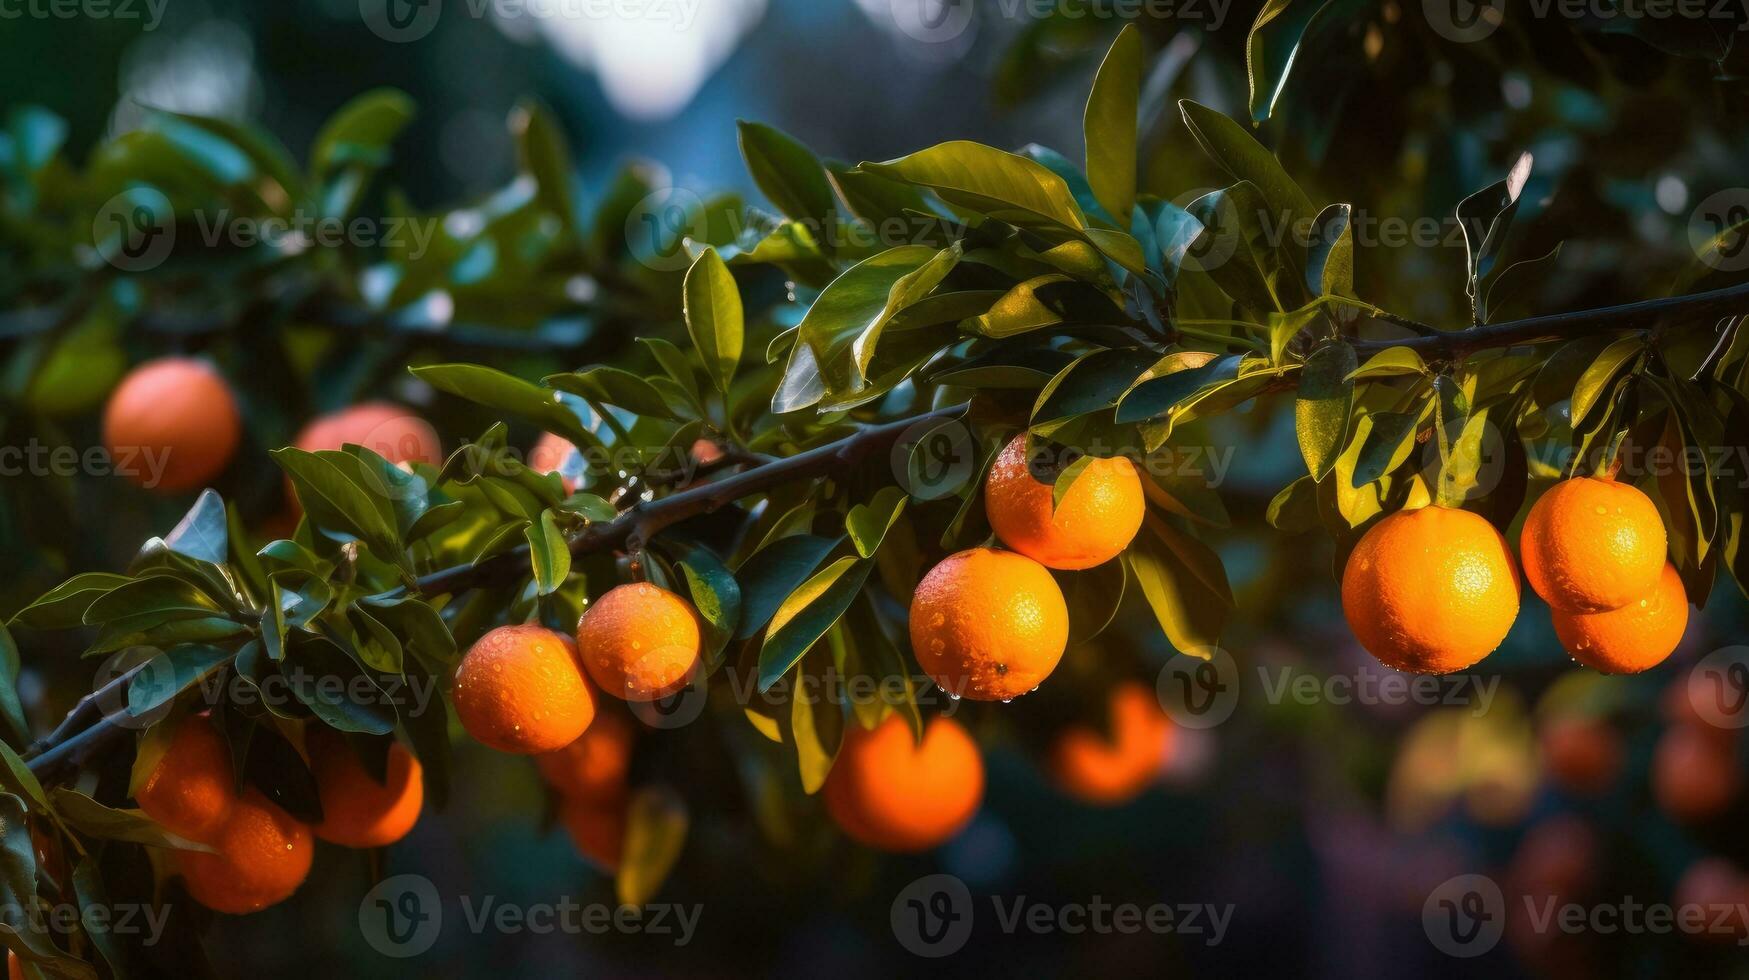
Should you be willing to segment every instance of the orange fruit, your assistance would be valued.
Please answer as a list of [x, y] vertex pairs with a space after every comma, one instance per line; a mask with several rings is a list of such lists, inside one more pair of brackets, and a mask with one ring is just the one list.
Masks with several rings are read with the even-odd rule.
[[577, 452], [576, 445], [554, 433], [543, 433], [528, 453], [527, 464], [529, 469], [542, 474], [559, 473], [567, 493], [574, 493], [578, 489], [576, 480], [563, 472], [572, 454]]
[[1044, 566], [1024, 555], [988, 548], [976, 548], [952, 554], [933, 567], [918, 585], [910, 605], [909, 633], [919, 665], [944, 691], [976, 700], [1008, 700], [1034, 690], [1055, 668], [1068, 644], [1068, 614], [1061, 590]]
[[1621, 771], [1624, 754], [1622, 739], [1610, 725], [1589, 718], [1565, 717], [1551, 720], [1541, 729], [1540, 746], [1544, 765], [1554, 783], [1570, 793], [1581, 796], [1597, 796], [1608, 790]]
[[684, 688], [701, 667], [701, 630], [694, 610], [682, 597], [650, 583], [624, 583], [605, 593], [586, 609], [578, 626], [577, 643], [585, 669], [603, 691], [627, 701], [646, 702], [666, 697]]
[[563, 748], [536, 756], [535, 761], [542, 776], [562, 795], [584, 800], [601, 801], [622, 799], [625, 792], [634, 732], [633, 722], [621, 712], [603, 710], [580, 737]]
[[310, 870], [314, 848], [310, 830], [258, 791], [250, 787], [235, 806], [229, 819], [210, 843], [217, 853], [178, 851], [175, 855], [190, 895], [204, 906], [221, 913], [242, 914], [257, 911], [286, 899], [301, 885]]
[[1598, 612], [1619, 608], [1653, 591], [1666, 564], [1667, 535], [1655, 504], [1637, 488], [1608, 479], [1576, 478], [1559, 482], [1539, 498], [1526, 516], [1519, 541], [1526, 579], [1540, 596], [1555, 608], [1573, 612]]
[[1156, 776], [1167, 753], [1173, 730], [1171, 723], [1150, 686], [1128, 680], [1114, 688], [1109, 699], [1110, 727], [1109, 738], [1087, 727], [1073, 727], [1060, 735], [1053, 748], [1050, 765], [1053, 779], [1066, 793], [1084, 802], [1106, 805], [1124, 802], [1140, 794]]
[[422, 766], [400, 742], [392, 743], [387, 754], [386, 781], [378, 783], [343, 738], [322, 726], [310, 726], [307, 739], [311, 769], [317, 783], [324, 820], [312, 828], [318, 838], [352, 848], [383, 847], [403, 838], [415, 824], [422, 810], [423, 793]]
[[847, 834], [864, 845], [891, 852], [914, 852], [930, 849], [952, 838], [972, 819], [982, 801], [985, 769], [977, 746], [965, 729], [952, 719], [937, 718], [928, 723], [921, 745], [914, 740], [909, 725], [895, 712], [870, 731], [851, 725], [822, 790], [827, 811]]
[[595, 693], [579, 667], [574, 646], [567, 637], [533, 624], [498, 627], [478, 639], [458, 665], [452, 690], [453, 703], [460, 722], [473, 738], [488, 746], [508, 753], [535, 754], [562, 748], [582, 734], [595, 716]]
[[1652, 767], [1652, 788], [1654, 797], [1662, 809], [1676, 820], [1687, 823], [1699, 823], [1719, 816], [1732, 804], [1739, 790], [1739, 777], [1732, 743], [1720, 740], [1699, 725], [1678, 725], [1666, 731], [1656, 744]]
[[295, 447], [311, 452], [339, 450], [348, 444], [355, 444], [371, 450], [392, 463], [419, 461], [438, 467], [443, 461], [441, 442], [432, 426], [417, 414], [396, 404], [378, 401], [360, 404], [318, 417], [299, 432], [294, 442]]
[[108, 399], [103, 418], [103, 441], [118, 472], [146, 488], [175, 494], [200, 487], [224, 471], [241, 439], [241, 416], [233, 392], [215, 370], [204, 361], [174, 357], [145, 362], [126, 376]]
[[189, 716], [179, 724], [159, 762], [138, 791], [136, 799], [142, 811], [173, 834], [198, 843], [208, 841], [228, 819], [236, 801], [236, 782], [230, 749], [206, 716]]
[[21, 962], [16, 953], [9, 950], [7, 954], [7, 964], [8, 980], [23, 980], [24, 975]]
[[1508, 634], [1519, 609], [1520, 587], [1517, 568], [1504, 538], [1481, 516], [1462, 510], [1430, 506], [1388, 515], [1366, 532], [1349, 556], [1342, 579], [1341, 593], [1345, 618], [1362, 646], [1389, 668], [1419, 673], [1442, 674], [1469, 668], [1495, 650]]
[[627, 820], [625, 801], [621, 800], [606, 803], [575, 798], [565, 798], [560, 805], [559, 818], [579, 853], [598, 868], [609, 873], [617, 873], [621, 860]]
[[1011, 440], [996, 458], [985, 481], [985, 510], [991, 526], [1004, 545], [1050, 568], [1065, 570], [1085, 569], [1099, 565], [1120, 554], [1138, 532], [1144, 517], [1144, 493], [1135, 466], [1126, 458], [1094, 459], [1077, 477], [1058, 503], [1053, 506], [1054, 487], [1037, 479], [1029, 468], [1025, 432]]
[[1636, 674], [1663, 662], [1676, 648], [1684, 634], [1689, 615], [1685, 587], [1673, 564], [1666, 563], [1658, 582], [1647, 593], [1619, 608], [1596, 613], [1576, 613], [1557, 608], [1552, 610], [1553, 625], [1562, 644], [1578, 663], [1607, 674]]

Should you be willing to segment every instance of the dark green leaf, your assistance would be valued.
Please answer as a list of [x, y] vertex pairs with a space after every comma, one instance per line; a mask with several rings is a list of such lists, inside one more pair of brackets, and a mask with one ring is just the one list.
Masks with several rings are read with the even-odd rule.
[[1348, 377], [1357, 369], [1357, 354], [1347, 342], [1337, 341], [1319, 347], [1307, 360], [1299, 382], [1295, 411], [1297, 435], [1302, 455], [1313, 480], [1323, 480], [1333, 467], [1342, 450], [1353, 398], [1354, 382]]
[[1085, 112], [1083, 128], [1086, 147], [1086, 171], [1093, 193], [1109, 214], [1124, 222], [1134, 207], [1137, 164], [1137, 107], [1141, 77], [1143, 46], [1141, 34], [1134, 24], [1128, 24], [1120, 32], [1099, 68]]
[[721, 392], [727, 392], [742, 354], [744, 329], [742, 304], [738, 287], [727, 266], [714, 249], [706, 248], [687, 272], [684, 285], [684, 313], [689, 333], [710, 377]]

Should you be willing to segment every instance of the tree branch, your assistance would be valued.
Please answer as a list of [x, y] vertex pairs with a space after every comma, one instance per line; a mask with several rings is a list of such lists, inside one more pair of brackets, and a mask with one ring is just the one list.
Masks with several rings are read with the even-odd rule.
[[1355, 344], [1356, 350], [1363, 355], [1394, 347], [1407, 347], [1421, 354], [1455, 358], [1479, 350], [1544, 342], [1588, 333], [1651, 328], [1675, 317], [1694, 322], [1749, 311], [1749, 282], [1734, 286], [1692, 295], [1669, 297], [1598, 309], [1540, 316], [1399, 340], [1367, 340]]
[[[609, 522], [593, 525], [570, 542], [571, 554], [578, 556], [623, 546], [635, 534], [645, 539], [676, 523], [717, 510], [743, 498], [795, 481], [848, 471], [874, 455], [888, 453], [915, 425], [962, 415], [968, 407], [962, 404], [867, 428], [845, 438], [787, 458], [770, 459], [749, 455], [733, 455], [732, 463], [750, 467], [741, 473], [633, 506]], [[101, 703], [118, 697], [125, 704], [125, 687], [138, 667], [84, 697], [50, 735], [32, 745], [28, 767], [41, 778], [70, 762], [77, 762], [102, 745], [130, 730], [126, 708], [101, 716]], [[511, 582], [530, 573], [529, 548], [523, 546], [473, 565], [445, 569], [418, 579], [416, 590], [425, 595], [449, 594]]]

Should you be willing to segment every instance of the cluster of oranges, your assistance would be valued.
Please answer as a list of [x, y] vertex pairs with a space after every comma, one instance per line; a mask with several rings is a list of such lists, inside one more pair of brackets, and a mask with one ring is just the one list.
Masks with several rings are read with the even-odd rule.
[[323, 820], [312, 827], [297, 820], [252, 785], [240, 793], [229, 747], [205, 715], [194, 715], [180, 722], [161, 758], [136, 793], [140, 809], [170, 832], [209, 849], [176, 851], [176, 862], [190, 895], [208, 908], [230, 914], [248, 914], [285, 900], [303, 883], [313, 861], [313, 837], [351, 848], [382, 847], [401, 839], [418, 820], [423, 800], [422, 770], [417, 760], [400, 743], [390, 745], [384, 782], [377, 781], [338, 735], [316, 725], [306, 726], [305, 749], [322, 806]]
[[[1608, 478], [1581, 477], [1561, 481], [1539, 498], [1524, 520], [1519, 547], [1526, 579], [1551, 608], [1556, 634], [1575, 661], [1604, 673], [1636, 673], [1661, 663], [1677, 647], [1688, 621], [1687, 602], [1681, 578], [1666, 557], [1666, 532], [1655, 504], [1637, 488]], [[1517, 616], [1521, 590], [1517, 564], [1505, 539], [1480, 515], [1439, 505], [1387, 515], [1362, 536], [1348, 559], [1341, 584], [1345, 618], [1364, 647], [1387, 666], [1411, 672], [1441, 674], [1466, 669], [1490, 654], [1505, 638]]]
[[451, 694], [459, 720], [473, 738], [499, 751], [535, 756], [540, 772], [561, 797], [560, 817], [580, 852], [605, 870], [617, 869], [628, 810], [627, 772], [634, 733], [632, 719], [600, 702], [603, 691], [627, 702], [649, 702], [670, 696], [688, 685], [702, 667], [702, 634], [695, 611], [681, 596], [645, 582], [616, 586], [593, 603], [580, 621], [576, 640], [534, 624], [498, 627], [477, 640], [458, 665]]

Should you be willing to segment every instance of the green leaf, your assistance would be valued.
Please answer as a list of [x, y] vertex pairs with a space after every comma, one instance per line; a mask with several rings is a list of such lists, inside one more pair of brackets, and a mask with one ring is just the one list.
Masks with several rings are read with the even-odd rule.
[[959, 246], [939, 251], [919, 244], [889, 249], [855, 265], [834, 279], [812, 304], [799, 326], [799, 346], [808, 346], [829, 394], [857, 391], [866, 380], [864, 372], [884, 326], [898, 312], [932, 290], [959, 260]]
[[860, 170], [931, 189], [948, 202], [1008, 223], [1037, 230], [1079, 232], [1085, 230], [1085, 219], [1067, 184], [1047, 167], [1018, 155], [973, 142], [957, 141], [944, 143], [893, 161], [861, 164]]
[[4, 781], [6, 789], [10, 792], [24, 796], [39, 807], [47, 807], [47, 797], [43, 787], [26, 762], [8, 745], [0, 742], [0, 763], [4, 763], [4, 771], [0, 771], [0, 780]]
[[1122, 603], [1128, 583], [1128, 563], [1121, 561], [1108, 561], [1085, 571], [1052, 573], [1060, 585], [1069, 613], [1070, 633], [1068, 649], [1072, 649], [1098, 636], [1114, 621]]
[[1618, 339], [1602, 350], [1581, 375], [1572, 392], [1570, 417], [1574, 430], [1582, 430], [1594, 407], [1599, 404], [1601, 397], [1615, 379], [1646, 347], [1646, 339], [1636, 334]]
[[589, 401], [617, 406], [639, 415], [680, 421], [679, 416], [654, 386], [644, 378], [625, 370], [609, 366], [596, 366], [580, 372], [551, 375], [542, 380], [552, 388], [579, 396]]
[[1375, 355], [1348, 376], [1350, 381], [1366, 378], [1411, 375], [1427, 375], [1430, 371], [1421, 356], [1412, 348], [1399, 346], [1389, 348]]
[[567, 229], [574, 229], [576, 217], [571, 184], [572, 166], [563, 133], [552, 111], [536, 99], [524, 97], [510, 114], [510, 130], [516, 141], [520, 169], [535, 178], [538, 199], [544, 207], [558, 217]]
[[219, 613], [221, 609], [205, 592], [181, 578], [163, 575], [154, 575], [132, 581], [98, 597], [85, 611], [85, 624], [92, 625], [150, 615], [160, 622], [176, 619], [211, 617]]
[[834, 562], [807, 580], [781, 603], [772, 617], [759, 657], [759, 688], [762, 692], [770, 689], [800, 660], [803, 654], [835, 624], [858, 594], [874, 565], [869, 561], [847, 556]]
[[909, 499], [902, 489], [889, 485], [878, 491], [870, 502], [853, 506], [846, 517], [846, 531], [862, 558], [872, 558], [888, 532], [901, 516]]
[[719, 392], [727, 392], [742, 354], [744, 330], [742, 301], [733, 275], [714, 249], [706, 248], [687, 272], [684, 285], [684, 314], [690, 336]]
[[79, 908], [81, 924], [86, 935], [101, 955], [112, 977], [122, 978], [128, 975], [126, 954], [117, 939], [113, 917], [114, 906], [103, 883], [98, 860], [89, 855], [80, 858], [72, 873], [74, 896]]
[[812, 223], [813, 229], [830, 231], [833, 226], [834, 196], [822, 164], [811, 150], [782, 131], [763, 124], [740, 121], [738, 125], [739, 143], [750, 174], [764, 195], [785, 214], [794, 219]]
[[1318, 347], [1308, 359], [1299, 381], [1295, 410], [1296, 430], [1302, 455], [1312, 479], [1323, 480], [1331, 470], [1342, 450], [1354, 394], [1354, 383], [1349, 377], [1357, 367], [1357, 356], [1351, 345], [1342, 340]]
[[1354, 244], [1351, 226], [1352, 206], [1348, 204], [1331, 204], [1317, 216], [1308, 248], [1306, 275], [1306, 287], [1312, 296], [1353, 296]]
[[274, 450], [270, 454], [290, 478], [308, 515], [320, 529], [330, 534], [343, 534], [363, 540], [380, 559], [396, 562], [405, 561], [397, 531], [385, 514], [386, 497], [373, 495], [343, 470], [341, 461], [353, 459], [340, 452], [314, 453], [291, 447]]
[[1138, 108], [1143, 48], [1141, 33], [1134, 24], [1128, 24], [1121, 30], [1098, 70], [1084, 116], [1087, 178], [1095, 196], [1107, 212], [1122, 222], [1132, 213], [1136, 191]]
[[1279, 227], [1292, 228], [1292, 220], [1314, 217], [1315, 211], [1305, 193], [1288, 175], [1274, 156], [1237, 123], [1225, 115], [1189, 100], [1179, 102], [1182, 115], [1193, 137], [1206, 154], [1234, 180], [1254, 184], [1270, 207], [1272, 220], [1290, 222]]
[[773, 540], [747, 559], [736, 572], [742, 595], [742, 613], [736, 639], [748, 639], [765, 627], [784, 600], [802, 584], [837, 545], [839, 541], [806, 534], [795, 534]]
[[1304, 305], [1305, 288], [1301, 266], [1290, 253], [1292, 243], [1279, 240], [1281, 213], [1270, 205], [1255, 184], [1245, 180], [1192, 201], [1187, 209], [1204, 227], [1204, 239], [1212, 243], [1198, 261], [1209, 277], [1245, 311], [1258, 315], [1295, 310]]
[[1518, 158], [1507, 177], [1469, 196], [1457, 205], [1456, 216], [1465, 240], [1469, 275], [1467, 291], [1471, 299], [1476, 322], [1480, 322], [1481, 310], [1479, 285], [1481, 280], [1487, 277], [1497, 256], [1504, 245], [1507, 230], [1515, 216], [1520, 195], [1530, 175], [1533, 160], [1531, 154], [1525, 153]]
[[1268, 334], [1270, 345], [1271, 364], [1281, 365], [1288, 346], [1296, 336], [1317, 320], [1319, 308], [1314, 305], [1285, 313], [1271, 313], [1268, 317]]
[[685, 802], [670, 788], [658, 786], [639, 788], [633, 792], [627, 807], [626, 830], [622, 850], [622, 861], [616, 880], [616, 896], [621, 906], [639, 907], [649, 902], [655, 895], [679, 858], [687, 837], [689, 821]]
[[0, 625], [0, 716], [11, 730], [18, 746], [26, 745], [30, 740], [31, 734], [17, 693], [17, 683], [20, 667], [20, 658], [16, 643], [8, 630]]
[[533, 576], [539, 596], [549, 595], [562, 585], [570, 570], [571, 556], [567, 540], [558, 526], [551, 508], [541, 512], [538, 525], [532, 524], [524, 531], [529, 545]]
[[687, 582], [689, 595], [703, 622], [707, 636], [707, 673], [715, 670], [728, 643], [736, 634], [742, 615], [742, 590], [736, 579], [715, 555], [703, 548], [693, 547], [677, 562]]
[[377, 167], [388, 161], [388, 146], [411, 121], [414, 115], [414, 102], [404, 93], [393, 89], [381, 88], [366, 92], [354, 98], [332, 116], [318, 134], [313, 144], [311, 171], [319, 173], [339, 164], [363, 163]]
[[76, 575], [38, 598], [15, 614], [9, 624], [40, 630], [68, 629], [85, 624], [84, 616], [91, 604], [104, 595], [132, 581], [129, 576], [100, 572], [89, 572]]
[[1267, 510], [1266, 519], [1271, 526], [1285, 533], [1292, 534], [1304, 533], [1317, 527], [1319, 523], [1317, 483], [1309, 476], [1302, 476], [1278, 493], [1272, 500]]
[[369, 610], [374, 618], [390, 627], [414, 653], [437, 665], [452, 666], [458, 652], [456, 641], [439, 612], [427, 602], [392, 593], [379, 596], [366, 597], [358, 600], [358, 606]]
[[214, 490], [206, 489], [200, 494], [195, 504], [165, 538], [165, 544], [172, 550], [192, 558], [218, 565], [224, 564], [228, 558], [228, 530], [224, 502]]
[[98, 839], [123, 841], [155, 847], [207, 851], [211, 848], [170, 833], [139, 809], [117, 809], [106, 806], [86, 795], [64, 787], [55, 787], [50, 802], [57, 815], [81, 833]]
[[1146, 522], [1146, 533], [1139, 534], [1125, 554], [1134, 578], [1170, 642], [1179, 652], [1192, 653], [1217, 645], [1234, 602], [1220, 559], [1208, 546], [1152, 516]]
[[[1289, 76], [1302, 54], [1306, 39], [1317, 23], [1344, 23], [1344, 19], [1359, 13], [1363, 6], [1358, 0], [1339, 4], [1331, 0], [1268, 0], [1253, 22], [1247, 41], [1246, 62], [1250, 93], [1250, 108], [1252, 119], [1259, 124], [1270, 117], [1286, 87]], [[1333, 7], [1335, 11], [1330, 18], [1324, 17]]]
[[[325, 724], [340, 731], [384, 736], [395, 729], [396, 714], [389, 698], [362, 669], [357, 662], [331, 640], [293, 633], [290, 651], [280, 670], [293, 694]], [[361, 691], [366, 692], [363, 698], [352, 696]]]
[[474, 364], [444, 364], [411, 368], [413, 374], [440, 390], [525, 419], [544, 431], [552, 432], [581, 447], [599, 449], [604, 448], [599, 438], [585, 426], [574, 412], [559, 401], [555, 392], [500, 371]]
[[128, 711], [134, 718], [142, 718], [196, 684], [205, 676], [231, 659], [233, 652], [219, 647], [202, 644], [185, 644], [152, 657], [146, 666], [130, 680], [127, 691]]
[[1351, 487], [1359, 488], [1371, 483], [1400, 466], [1408, 457], [1414, 445], [1414, 439], [1421, 415], [1391, 412], [1372, 412], [1357, 419], [1354, 440], [1360, 447], [1351, 476]]

